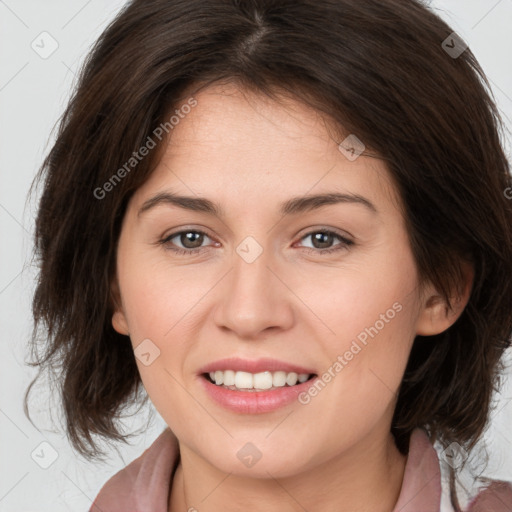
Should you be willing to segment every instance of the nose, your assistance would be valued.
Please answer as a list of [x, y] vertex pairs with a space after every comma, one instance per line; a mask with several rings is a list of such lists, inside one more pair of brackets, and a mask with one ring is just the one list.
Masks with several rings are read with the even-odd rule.
[[293, 299], [294, 295], [286, 285], [286, 280], [276, 267], [276, 260], [272, 255], [270, 250], [263, 250], [259, 257], [250, 263], [235, 252], [233, 258], [233, 267], [223, 280], [214, 317], [216, 325], [223, 330], [232, 331], [239, 339], [260, 339], [271, 331], [288, 330], [294, 323]]

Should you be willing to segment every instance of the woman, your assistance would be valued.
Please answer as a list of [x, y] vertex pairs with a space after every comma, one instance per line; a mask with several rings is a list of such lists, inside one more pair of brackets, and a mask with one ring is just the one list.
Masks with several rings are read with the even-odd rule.
[[[124, 406], [137, 402], [142, 386], [168, 427], [147, 451], [104, 484], [90, 511], [267, 510], [307, 510], [438, 511], [442, 500], [442, 465], [450, 470], [450, 502], [455, 510], [511, 510], [512, 488], [506, 481], [457, 489], [457, 472], [486, 427], [492, 396], [512, 330], [512, 204], [504, 193], [511, 185], [509, 167], [500, 142], [501, 121], [476, 58], [451, 29], [418, 1], [275, 0], [136, 0], [129, 3], [99, 39], [85, 65], [74, 96], [63, 117], [56, 143], [40, 171], [45, 183], [37, 220], [36, 244], [42, 271], [34, 300], [35, 323], [49, 329], [45, 356], [35, 363], [43, 369], [62, 364], [61, 387], [69, 437], [79, 452], [93, 459], [101, 455], [91, 435], [123, 440], [115, 422]], [[445, 447], [439, 458], [432, 444], [437, 440]]]

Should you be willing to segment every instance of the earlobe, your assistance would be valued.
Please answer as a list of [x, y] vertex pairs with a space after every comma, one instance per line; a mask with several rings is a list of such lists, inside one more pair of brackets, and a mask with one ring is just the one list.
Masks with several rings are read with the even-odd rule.
[[451, 308], [449, 306], [447, 301], [430, 285], [428, 291], [425, 295], [425, 301], [417, 321], [416, 334], [423, 336], [430, 336], [439, 334], [445, 331], [455, 323], [465, 309], [470, 297], [474, 275], [474, 269], [469, 263], [463, 262], [461, 268], [463, 273], [464, 283], [463, 290], [456, 296], [450, 298]]
[[119, 286], [116, 277], [111, 282], [110, 294], [110, 298], [114, 311], [112, 318], [112, 325], [115, 330], [120, 334], [129, 335], [128, 325], [121, 301], [120, 292]]
[[129, 331], [125, 316], [123, 310], [116, 310], [112, 316], [112, 324], [114, 329], [120, 334], [129, 335]]
[[450, 311], [446, 302], [440, 295], [434, 294], [428, 298], [418, 319], [416, 333], [417, 335], [426, 336], [430, 336], [438, 334], [448, 329], [457, 319], [460, 314], [456, 314], [456, 309]]

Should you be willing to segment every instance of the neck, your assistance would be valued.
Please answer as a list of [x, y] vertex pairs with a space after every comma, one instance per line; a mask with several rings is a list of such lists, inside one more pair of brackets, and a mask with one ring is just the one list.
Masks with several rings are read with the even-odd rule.
[[196, 510], [203, 512], [228, 512], [249, 509], [255, 512], [302, 512], [306, 509], [310, 512], [392, 512], [399, 496], [404, 474], [406, 459], [397, 449], [391, 434], [387, 432], [381, 439], [364, 440], [348, 453], [343, 453], [312, 469], [284, 478], [249, 478], [220, 471], [185, 446], [180, 445], [181, 460], [176, 470], [170, 495], [169, 512]]

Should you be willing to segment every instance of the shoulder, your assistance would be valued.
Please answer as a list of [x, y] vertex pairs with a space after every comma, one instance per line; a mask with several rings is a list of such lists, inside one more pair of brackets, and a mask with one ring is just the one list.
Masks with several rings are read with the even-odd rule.
[[171, 474], [178, 457], [178, 446], [176, 438], [170, 429], [166, 428], [157, 438], [141, 455], [111, 477], [101, 488], [92, 505], [89, 512], [138, 512], [147, 509], [148, 505], [152, 506], [162, 501], [166, 503]]
[[497, 481], [493, 481], [474, 498], [469, 505], [466, 512], [512, 512], [512, 482]]

